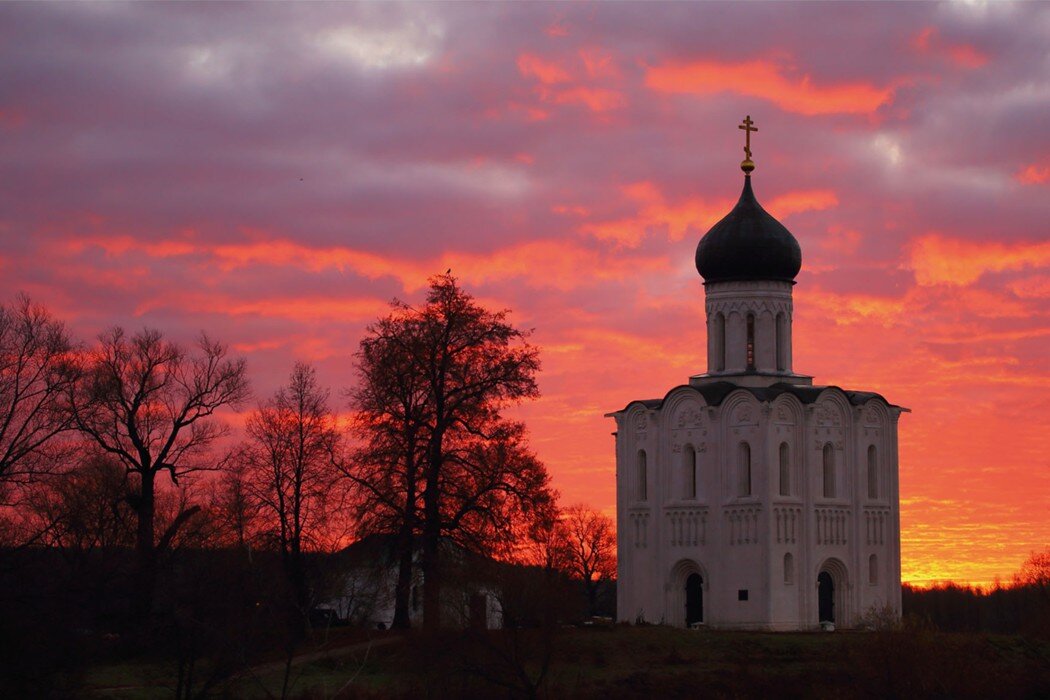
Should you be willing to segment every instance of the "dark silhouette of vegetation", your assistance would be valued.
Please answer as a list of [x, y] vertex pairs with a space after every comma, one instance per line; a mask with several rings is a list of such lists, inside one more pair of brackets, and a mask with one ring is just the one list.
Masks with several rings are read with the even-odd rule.
[[563, 558], [565, 572], [582, 583], [587, 597], [589, 615], [599, 615], [599, 594], [616, 575], [616, 549], [615, 526], [610, 518], [581, 504], [575, 504], [565, 509], [556, 531], [565, 551]]
[[158, 535], [156, 528], [157, 479], [165, 472], [173, 485], [192, 473], [219, 468], [210, 448], [229, 432], [226, 426], [213, 418], [216, 411], [226, 406], [237, 407], [249, 396], [245, 361], [228, 359], [226, 347], [202, 334], [192, 355], [178, 344], [166, 340], [161, 332], [149, 328], [130, 337], [118, 326], [99, 336], [99, 345], [90, 351], [82, 380], [69, 393], [70, 408], [76, 427], [105, 453], [122, 463], [130, 484], [127, 500], [137, 515], [136, 544], [139, 578], [137, 589], [138, 614], [144, 618], [151, 613], [157, 567], [157, 556], [168, 548], [181, 527], [201, 509], [199, 505], [186, 506]]
[[358, 418], [356, 426], [365, 448], [345, 470], [360, 492], [365, 511], [374, 515], [362, 519], [362, 524], [398, 533], [401, 550], [396, 621], [399, 626], [406, 624], [408, 573], [414, 538], [419, 537], [424, 580], [423, 613], [425, 626], [434, 630], [442, 625], [442, 542], [448, 540], [470, 551], [488, 553], [509, 552], [516, 521], [533, 517], [551, 507], [553, 500], [546, 471], [527, 447], [524, 425], [506, 420], [500, 413], [507, 405], [537, 395], [535, 375], [539, 367], [537, 350], [527, 343], [527, 334], [507, 323], [507, 312], [488, 312], [460, 287], [450, 273], [432, 279], [425, 305], [416, 308], [395, 300], [391, 314], [370, 327], [358, 353], [360, 385], [350, 396]]
[[1041, 552], [1033, 552], [1007, 587], [999, 583], [988, 590], [949, 583], [928, 588], [903, 587], [903, 612], [941, 631], [955, 632], [986, 632], [1004, 634], [1021, 634], [1034, 637], [1050, 638], [1050, 548]]
[[22, 493], [18, 487], [32, 484], [42, 476], [61, 468], [68, 451], [56, 438], [72, 427], [71, 417], [65, 402], [80, 373], [74, 346], [62, 322], [57, 320], [43, 307], [22, 295], [12, 304], [0, 304], [0, 506], [9, 505]]

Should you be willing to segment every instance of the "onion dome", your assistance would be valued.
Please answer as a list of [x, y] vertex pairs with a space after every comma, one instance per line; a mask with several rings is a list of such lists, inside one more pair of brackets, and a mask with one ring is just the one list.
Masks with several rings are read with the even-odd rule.
[[[740, 199], [730, 213], [712, 227], [699, 243], [695, 255], [696, 268], [706, 283], [718, 282], [767, 280], [793, 282], [801, 267], [801, 250], [798, 242], [788, 229], [763, 209], [754, 196], [749, 172], [745, 166], [745, 183]], [[750, 158], [741, 166], [752, 165]]]

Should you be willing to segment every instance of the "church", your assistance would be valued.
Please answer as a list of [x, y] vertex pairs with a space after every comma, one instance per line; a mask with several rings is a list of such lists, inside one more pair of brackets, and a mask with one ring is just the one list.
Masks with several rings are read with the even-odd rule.
[[897, 419], [906, 409], [889, 403], [877, 393], [814, 385], [812, 377], [795, 373], [792, 360], [792, 290], [802, 262], [800, 245], [788, 229], [760, 206], [753, 191], [750, 137], [755, 128], [749, 116], [740, 127], [746, 135], [743, 190], [737, 205], [699, 241], [694, 262], [704, 285], [707, 337], [707, 370], [656, 399], [636, 400], [608, 416], [615, 419], [618, 566], [617, 615], [620, 621], [736, 629], [793, 630], [854, 626], [866, 611], [901, 613]]

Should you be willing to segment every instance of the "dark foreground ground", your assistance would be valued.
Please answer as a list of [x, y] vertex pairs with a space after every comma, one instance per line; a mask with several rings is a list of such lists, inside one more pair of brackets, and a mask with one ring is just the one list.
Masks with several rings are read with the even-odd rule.
[[[484, 633], [460, 632], [437, 637], [378, 636], [369, 641], [349, 638], [290, 668], [287, 698], [513, 698], [518, 697], [567, 698], [701, 697], [730, 698], [1050, 698], [1050, 641], [1011, 636], [943, 633], [920, 629], [906, 631], [769, 634], [678, 630], [661, 627], [611, 626], [561, 629], [549, 635], [537, 630]], [[77, 681], [76, 697], [131, 699], [175, 696], [170, 664], [143, 662], [95, 666]], [[277, 662], [260, 666], [209, 690], [209, 697], [279, 698], [285, 675], [283, 664]]]

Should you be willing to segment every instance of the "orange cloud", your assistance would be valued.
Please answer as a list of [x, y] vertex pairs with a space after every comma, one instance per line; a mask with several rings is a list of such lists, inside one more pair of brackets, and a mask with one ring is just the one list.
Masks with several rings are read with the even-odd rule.
[[713, 61], [698, 61], [686, 63], [671, 63], [648, 68], [645, 82], [648, 87], [659, 92], [702, 95], [727, 92], [770, 100], [785, 110], [806, 115], [831, 114], [861, 114], [873, 112], [882, 106], [893, 102], [894, 90], [890, 87], [878, 87], [870, 83], [860, 82], [818, 85], [807, 75], [788, 77], [777, 63], [760, 60], [734, 63]]
[[619, 78], [621, 74], [616, 64], [612, 53], [599, 47], [587, 47], [580, 50], [579, 54], [583, 62], [587, 75], [591, 78]]
[[948, 44], [941, 39], [935, 27], [926, 27], [917, 34], [912, 42], [913, 47], [921, 53], [931, 53], [944, 56], [961, 67], [970, 69], [979, 68], [987, 64], [989, 56], [970, 44]]
[[978, 242], [947, 238], [935, 232], [913, 240], [909, 246], [908, 254], [909, 258], [904, 267], [913, 270], [917, 282], [921, 285], [945, 284], [962, 286], [972, 284], [986, 273], [1018, 270], [1030, 267], [1045, 267], [1050, 265], [1050, 242], [1005, 244], [996, 242]]
[[[845, 229], [836, 225], [829, 227], [827, 235], [819, 242], [819, 246], [827, 251], [841, 255], [851, 255], [855, 254], [859, 247], [862, 237], [861, 232], [851, 229]], [[807, 263], [807, 268], [811, 267]]]
[[[621, 191], [627, 199], [632, 200], [638, 205], [637, 213], [633, 216], [602, 222], [590, 222], [581, 227], [581, 232], [603, 240], [609, 240], [628, 247], [637, 247], [648, 232], [656, 229], [666, 230], [667, 236], [672, 241], [681, 240], [686, 234], [701, 234], [725, 215], [733, 207], [733, 201], [726, 199], [708, 201], [698, 197], [692, 197], [676, 203], [669, 203], [654, 182], [644, 181], [622, 186]], [[769, 209], [780, 217], [811, 210], [820, 210], [835, 206], [838, 202], [835, 193], [829, 190], [811, 190], [786, 193], [772, 200]], [[565, 207], [562, 212], [570, 211]]]
[[582, 104], [594, 112], [605, 112], [622, 107], [626, 100], [622, 93], [610, 89], [581, 86], [552, 93], [549, 99], [558, 104], [568, 104], [575, 103]]
[[1043, 166], [1031, 164], [1021, 170], [1015, 175], [1015, 179], [1024, 184], [1041, 184], [1050, 180], [1050, 166]]
[[837, 325], [850, 325], [866, 321], [874, 321], [885, 327], [893, 326], [900, 322], [903, 311], [908, 306], [906, 297], [884, 297], [862, 294], [842, 294], [811, 287], [802, 298], [805, 304], [813, 304], [818, 308], [821, 316], [831, 320]]
[[153, 258], [164, 258], [176, 255], [195, 255], [207, 260], [224, 272], [256, 265], [293, 267], [313, 272], [333, 269], [360, 275], [369, 279], [396, 278], [407, 292], [413, 292], [425, 286], [434, 273], [450, 267], [465, 282], [479, 284], [510, 278], [524, 279], [528, 285], [566, 290], [602, 280], [619, 279], [629, 272], [642, 272], [663, 269], [666, 264], [663, 260], [609, 255], [571, 242], [556, 240], [537, 240], [525, 242], [488, 253], [446, 252], [431, 260], [419, 260], [380, 255], [346, 247], [313, 247], [286, 239], [264, 238], [265, 233], [254, 231], [252, 241], [214, 245], [196, 241], [181, 240], [157, 244], [139, 241], [128, 236], [81, 238], [66, 249], [75, 253], [89, 246], [101, 247], [108, 255], [125, 256], [137, 253]]
[[797, 213], [814, 210], [823, 210], [837, 206], [838, 202], [836, 194], [830, 190], [807, 190], [790, 192], [775, 198], [770, 202], [768, 210], [784, 217]]
[[[602, 113], [617, 109], [626, 104], [626, 98], [622, 92], [607, 85], [584, 84], [582, 80], [573, 76], [562, 64], [544, 59], [532, 54], [525, 53], [518, 56], [517, 65], [521, 76], [536, 79], [535, 93], [541, 101], [556, 104], [581, 104], [593, 112]], [[584, 75], [590, 80], [618, 78], [619, 74], [611, 55], [598, 48], [587, 48], [578, 52]]]
[[609, 221], [588, 223], [579, 228], [581, 232], [599, 239], [613, 241], [622, 246], [636, 247], [651, 229], [665, 229], [670, 240], [679, 240], [689, 232], [708, 228], [721, 218], [733, 205], [729, 200], [707, 202], [699, 198], [691, 198], [676, 204], [669, 204], [655, 183], [645, 181], [622, 186], [621, 193], [638, 205], [637, 215]]
[[535, 78], [542, 84], [549, 85], [567, 82], [570, 80], [570, 75], [565, 69], [556, 63], [544, 60], [533, 54], [521, 54], [516, 61], [519, 71], [523, 76]]

